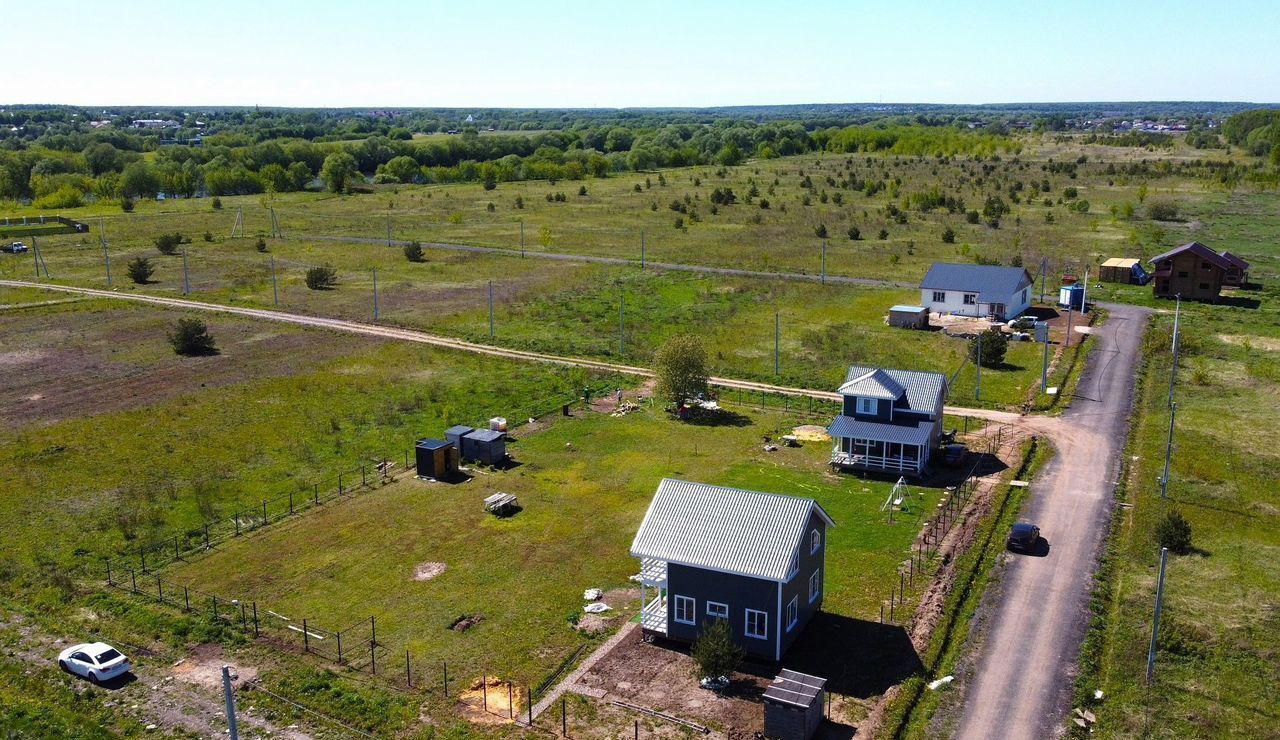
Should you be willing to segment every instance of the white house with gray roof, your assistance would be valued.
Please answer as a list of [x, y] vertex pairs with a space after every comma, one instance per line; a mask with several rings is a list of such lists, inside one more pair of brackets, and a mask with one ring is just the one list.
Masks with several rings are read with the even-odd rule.
[[921, 304], [937, 314], [950, 314], [974, 317], [992, 317], [1001, 320], [1017, 317], [1030, 307], [1033, 278], [1024, 268], [969, 264], [958, 264], [935, 262], [921, 283]]
[[728, 622], [735, 643], [753, 657], [779, 661], [823, 602], [826, 536], [834, 522], [813, 499], [667, 479], [662, 480], [632, 544], [630, 554], [640, 560], [641, 626], [645, 634], [685, 642], [693, 642], [705, 626], [718, 619]]
[[843, 398], [842, 413], [834, 419], [828, 430], [833, 440], [831, 464], [836, 468], [914, 475], [922, 474], [941, 435], [944, 403], [947, 391], [947, 378], [939, 373], [851, 366], [844, 382], [838, 390]]

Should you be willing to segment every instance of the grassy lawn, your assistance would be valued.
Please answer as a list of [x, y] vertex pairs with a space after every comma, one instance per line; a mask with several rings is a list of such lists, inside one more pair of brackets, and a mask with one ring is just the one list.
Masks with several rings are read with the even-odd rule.
[[[1078, 693], [1085, 697], [1100, 687], [1106, 695], [1096, 710], [1102, 731], [1111, 736], [1180, 737], [1274, 737], [1280, 695], [1275, 678], [1280, 670], [1280, 616], [1275, 607], [1280, 588], [1280, 515], [1273, 496], [1280, 434], [1272, 413], [1280, 399], [1280, 323], [1272, 307], [1259, 311], [1184, 304], [1182, 357], [1177, 394], [1178, 411], [1172, 472], [1167, 501], [1158, 497], [1168, 423], [1167, 394], [1170, 366], [1168, 343], [1172, 316], [1157, 315], [1148, 344], [1148, 364], [1132, 450], [1134, 456], [1125, 499], [1134, 507], [1119, 512], [1103, 602], [1104, 627], [1090, 637]], [[1194, 552], [1170, 557], [1154, 686], [1147, 687], [1144, 680], [1159, 550], [1154, 534], [1156, 523], [1170, 510], [1178, 511], [1192, 523]]]
[[[891, 526], [878, 510], [892, 484], [830, 474], [825, 465], [830, 450], [824, 442], [767, 454], [761, 449], [760, 436], [786, 430], [795, 421], [775, 412], [752, 412], [737, 425], [707, 427], [674, 422], [659, 412], [646, 411], [619, 418], [590, 413], [527, 436], [516, 429], [513, 450], [523, 464], [512, 471], [485, 474], [455, 487], [408, 480], [230, 544], [201, 559], [167, 570], [168, 577], [206, 590], [253, 599], [291, 617], [334, 628], [376, 615], [380, 636], [395, 648], [408, 648], [426, 662], [447, 660], [467, 677], [483, 669], [534, 684], [585, 639], [571, 628], [567, 617], [582, 608], [581, 592], [588, 587], [625, 587], [636, 566], [627, 549], [659, 480], [668, 476], [817, 498], [839, 524], [829, 538], [826, 610], [875, 621], [925, 512], [937, 502], [938, 490], [920, 489], [923, 499]], [[508, 520], [482, 513], [481, 498], [497, 490], [518, 494], [523, 510]], [[448, 570], [428, 582], [413, 581], [414, 566], [427, 561], [445, 563]], [[482, 613], [486, 620], [463, 634], [446, 629], [458, 615]], [[615, 609], [635, 610], [637, 603], [611, 603]]]

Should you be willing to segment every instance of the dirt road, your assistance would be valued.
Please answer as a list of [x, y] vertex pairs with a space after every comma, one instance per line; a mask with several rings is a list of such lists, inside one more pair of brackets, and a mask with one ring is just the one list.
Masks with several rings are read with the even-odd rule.
[[1111, 305], [1109, 320], [1094, 331], [1097, 342], [1072, 401], [1060, 420], [1064, 428], [1051, 436], [1057, 454], [1034, 481], [1022, 516], [1038, 525], [1049, 546], [1047, 556], [1006, 555], [1006, 564], [980, 615], [981, 634], [974, 644], [980, 645], [972, 680], [965, 687], [965, 705], [956, 735], [961, 738], [1046, 738], [1064, 732], [1077, 656], [1087, 624], [1091, 579], [1107, 529], [1118, 470], [1128, 426], [1140, 344], [1148, 310], [1130, 306]]
[[[791, 272], [759, 271], [646, 260], [643, 266], [655, 269], [734, 277], [757, 278], [850, 285], [880, 286], [914, 288], [916, 284], [874, 279]], [[508, 248], [485, 247], [453, 243], [429, 242], [417, 242], [425, 249], [504, 255], [572, 262], [582, 262], [626, 266], [640, 266], [640, 261], [636, 259], [538, 251], [524, 251]], [[384, 245], [402, 247], [411, 243], [405, 240], [388, 240], [383, 238], [327, 235], [298, 235], [292, 238], [305, 240], [332, 241]]]

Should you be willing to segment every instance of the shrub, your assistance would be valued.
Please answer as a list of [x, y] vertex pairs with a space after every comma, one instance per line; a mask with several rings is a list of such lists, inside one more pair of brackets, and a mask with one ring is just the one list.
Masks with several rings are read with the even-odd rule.
[[956, 232], [949, 226], [944, 229], [942, 236], [942, 241], [945, 243], [951, 244], [955, 242], [956, 236]]
[[716, 619], [703, 629], [692, 646], [691, 653], [696, 663], [695, 678], [702, 679], [728, 677], [736, 670], [743, 657], [743, 651], [733, 643], [731, 631], [726, 620]]
[[[991, 328], [970, 340], [969, 355], [970, 359], [977, 361], [984, 367], [997, 367], [1003, 363], [1008, 348], [1008, 337], [998, 329]], [[981, 356], [979, 356], [979, 346], [981, 350]]]
[[268, 252], [266, 240], [262, 238], [258, 238], [255, 244], [256, 250], [261, 253]]
[[1170, 510], [1157, 524], [1155, 531], [1156, 540], [1161, 547], [1167, 548], [1175, 554], [1184, 555], [1190, 552], [1192, 548], [1192, 531], [1189, 522], [1176, 510]]
[[203, 233], [203, 238], [205, 242], [212, 242], [214, 237], [212, 233], [208, 231]]
[[1067, 200], [1078, 198], [1078, 190], [1075, 186], [1071, 186], [1064, 189], [1063, 195]]
[[420, 243], [415, 240], [404, 246], [404, 256], [411, 262], [422, 262], [424, 252]]
[[817, 237], [824, 239], [828, 237], [828, 232], [827, 227], [823, 224], [819, 224], [814, 228], [814, 232]]
[[154, 267], [148, 258], [143, 257], [139, 257], [130, 261], [127, 266], [127, 272], [131, 280], [137, 284], [147, 284], [154, 272]]
[[173, 255], [177, 253], [179, 246], [184, 242], [184, 237], [179, 233], [163, 234], [155, 238], [154, 242], [158, 251], [165, 255]]
[[887, 240], [889, 236], [889, 232], [885, 229], [881, 229], [878, 233], [879, 240]]
[[514, 204], [515, 208], [520, 209], [524, 209], [524, 202], [522, 196], [517, 195], [515, 199]]
[[682, 217], [676, 217], [674, 220], [673, 225], [675, 229], [682, 230], [684, 229], [684, 221]]
[[213, 210], [220, 210], [222, 207], [222, 203], [219, 197], [214, 197], [211, 203]]
[[970, 224], [978, 224], [980, 220], [980, 213], [976, 210], [969, 210], [966, 214], [966, 221]]
[[121, 210], [126, 213], [131, 213], [134, 209], [134, 203], [132, 198], [126, 196], [121, 199]]
[[861, 239], [860, 229], [856, 226], [850, 226], [847, 232], [848, 238], [855, 241]]
[[1175, 204], [1166, 201], [1154, 202], [1148, 204], [1146, 209], [1149, 218], [1153, 220], [1162, 221], [1176, 221], [1180, 212]]
[[578, 196], [588, 196], [588, 190], [585, 185], [581, 185], [578, 192]]
[[313, 290], [325, 290], [332, 289], [337, 284], [337, 278], [336, 269], [330, 266], [321, 266], [308, 269], [305, 279], [307, 287]]
[[198, 356], [216, 354], [216, 348], [214, 340], [208, 332], [207, 327], [204, 322], [197, 318], [189, 317], [179, 319], [175, 327], [168, 335], [169, 341], [177, 354], [187, 356]]

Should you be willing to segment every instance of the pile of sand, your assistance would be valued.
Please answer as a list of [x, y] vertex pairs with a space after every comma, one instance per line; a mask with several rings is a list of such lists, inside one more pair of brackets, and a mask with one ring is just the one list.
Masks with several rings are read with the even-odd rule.
[[825, 427], [817, 425], [801, 425], [793, 429], [792, 433], [798, 441], [805, 442], [822, 442], [829, 441], [830, 437]]
[[417, 565], [414, 572], [413, 580], [418, 581], [425, 581], [430, 580], [443, 573], [447, 567], [445, 563], [428, 561]]

